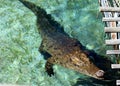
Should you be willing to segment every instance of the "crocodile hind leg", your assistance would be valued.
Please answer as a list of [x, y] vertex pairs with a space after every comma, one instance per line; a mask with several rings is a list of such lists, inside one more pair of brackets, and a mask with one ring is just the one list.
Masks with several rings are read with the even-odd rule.
[[54, 75], [53, 69], [53, 65], [54, 61], [53, 62], [53, 57], [51, 57], [51, 55], [44, 50], [43, 40], [39, 48], [39, 52], [43, 55], [44, 55], [44, 59], [48, 61], [46, 62], [45, 66], [46, 72], [47, 72], [49, 76]]
[[54, 75], [53, 66], [56, 62], [55, 63], [54, 57], [51, 57], [50, 59], [49, 57], [45, 65], [46, 72], [47, 72], [49, 76]]

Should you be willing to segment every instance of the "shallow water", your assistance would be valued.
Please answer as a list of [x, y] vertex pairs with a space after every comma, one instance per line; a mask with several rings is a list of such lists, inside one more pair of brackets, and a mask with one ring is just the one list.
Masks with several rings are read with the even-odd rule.
[[[37, 30], [36, 23], [36, 18], [34, 14], [20, 3], [19, 1], [15, 0], [0, 0], [0, 83], [15, 84], [25, 85], [38, 86], [110, 86], [113, 82], [113, 86], [115, 85], [115, 81], [111, 82], [102, 81], [94, 79], [92, 79], [89, 77], [75, 72], [75, 71], [64, 68], [58, 65], [54, 66], [55, 75], [51, 77], [49, 77], [45, 71], [44, 66], [46, 61], [44, 60], [42, 55], [38, 52], [38, 49], [42, 40]], [[55, 20], [59, 22], [62, 26], [64, 26], [65, 31], [72, 37], [76, 38], [85, 46], [89, 49], [94, 50], [98, 53], [104, 55], [107, 48], [104, 44], [105, 35], [103, 29], [104, 25], [105, 24], [101, 22], [102, 17], [100, 12], [98, 11], [99, 5], [97, 0], [36, 0], [32, 1], [32, 2], [37, 4], [37, 5], [42, 7], [47, 10], [46, 11], [52, 15]]]

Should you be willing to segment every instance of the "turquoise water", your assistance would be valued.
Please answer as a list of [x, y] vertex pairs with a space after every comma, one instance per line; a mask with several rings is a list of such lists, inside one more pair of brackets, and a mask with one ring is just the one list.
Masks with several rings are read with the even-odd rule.
[[[0, 83], [14, 84], [18, 84], [36, 86], [105, 86], [109, 86], [109, 82], [102, 81], [96, 80], [84, 75], [78, 73], [72, 70], [67, 69], [57, 65], [54, 66], [55, 75], [51, 77], [49, 77], [45, 71], [44, 67], [46, 60], [43, 59], [43, 55], [41, 55], [38, 51], [41, 42], [41, 38], [37, 30], [36, 23], [36, 18], [34, 14], [24, 6], [17, 0], [0, 0]], [[104, 55], [107, 48], [104, 43], [105, 35], [103, 29], [104, 25], [105, 24], [101, 22], [102, 17], [101, 13], [98, 11], [99, 5], [97, 0], [36, 0], [30, 2], [36, 3], [35, 4], [44, 8], [47, 12], [48, 13], [52, 15], [54, 19], [62, 25], [67, 33], [72, 37], [76, 38], [85, 46], [89, 49], [94, 50], [98, 53]]]

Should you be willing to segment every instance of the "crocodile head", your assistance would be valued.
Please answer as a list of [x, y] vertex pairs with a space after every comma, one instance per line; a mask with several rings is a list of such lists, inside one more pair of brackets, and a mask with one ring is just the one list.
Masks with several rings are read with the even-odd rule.
[[65, 65], [69, 68], [79, 72], [86, 75], [93, 77], [97, 79], [105, 79], [103, 78], [105, 73], [102, 69], [99, 68], [95, 65], [93, 63], [88, 57], [85, 53], [81, 52], [76, 52], [73, 54], [69, 55], [70, 59], [69, 62], [65, 63], [68, 65]]

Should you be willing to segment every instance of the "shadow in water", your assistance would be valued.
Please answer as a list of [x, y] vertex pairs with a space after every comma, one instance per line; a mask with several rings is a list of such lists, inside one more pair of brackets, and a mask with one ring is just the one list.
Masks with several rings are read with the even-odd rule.
[[72, 86], [116, 86], [116, 80], [98, 80], [93, 78], [89, 78], [85, 79], [78, 78], [77, 83]]

